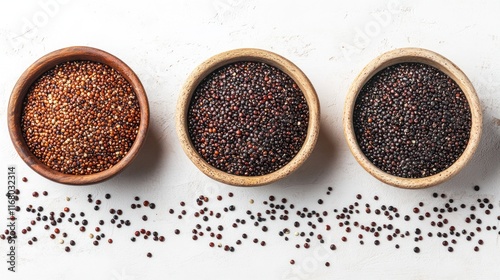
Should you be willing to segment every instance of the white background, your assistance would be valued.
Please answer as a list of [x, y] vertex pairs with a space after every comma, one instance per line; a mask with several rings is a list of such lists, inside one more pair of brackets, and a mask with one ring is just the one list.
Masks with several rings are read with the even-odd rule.
[[[32, 234], [19, 236], [17, 273], [8, 273], [5, 258], [7, 247], [6, 241], [0, 242], [0, 279], [223, 279], [341, 279], [365, 277], [369, 279], [495, 279], [500, 272], [500, 249], [498, 232], [481, 232], [485, 243], [480, 252], [473, 252], [473, 244], [460, 237], [453, 253], [449, 253], [437, 237], [414, 244], [412, 228], [420, 227], [424, 232], [437, 230], [413, 217], [411, 222], [398, 221], [402, 228], [412, 231], [412, 237], [389, 243], [383, 237], [381, 246], [373, 246], [373, 238], [367, 238], [365, 246], [359, 245], [354, 229], [346, 243], [339, 241], [344, 234], [331, 212], [354, 203], [357, 192], [363, 195], [362, 203], [376, 204], [371, 197], [379, 195], [379, 204], [393, 205], [406, 214], [422, 200], [427, 206], [441, 201], [432, 198], [432, 192], [443, 193], [461, 203], [472, 204], [479, 198], [488, 197], [495, 205], [494, 216], [483, 219], [496, 226], [499, 213], [500, 97], [500, 1], [265, 1], [261, 0], [153, 1], [3, 1], [0, 8], [0, 182], [6, 182], [7, 165], [16, 164], [19, 178], [26, 176], [30, 182], [20, 183], [21, 195], [18, 227], [26, 227], [31, 217], [24, 210], [27, 204], [44, 205], [47, 211], [60, 211], [65, 206], [86, 211], [88, 220], [95, 221], [107, 216], [106, 208], [122, 208], [133, 222], [131, 228], [114, 229], [108, 224], [102, 227], [115, 242], [94, 247], [88, 237], [69, 224], [61, 225], [78, 244], [69, 255], [40, 225], [33, 227]], [[303, 70], [316, 88], [321, 104], [321, 133], [315, 150], [307, 162], [296, 172], [280, 182], [257, 188], [237, 188], [215, 182], [198, 171], [181, 150], [175, 131], [174, 114], [179, 91], [188, 74], [200, 63], [215, 54], [239, 47], [254, 47], [273, 51], [288, 58]], [[105, 183], [81, 187], [60, 185], [44, 179], [26, 166], [16, 153], [8, 136], [6, 110], [11, 90], [21, 73], [38, 58], [54, 50], [75, 45], [84, 45], [99, 48], [118, 56], [135, 71], [143, 83], [150, 101], [151, 121], [148, 139], [138, 158], [123, 173]], [[350, 84], [367, 63], [382, 53], [400, 47], [422, 47], [438, 52], [456, 63], [468, 76], [477, 90], [484, 111], [484, 131], [481, 143], [473, 159], [462, 172], [444, 184], [429, 189], [410, 191], [390, 187], [374, 179], [355, 162], [344, 141], [341, 122], [344, 99]], [[246, 217], [244, 210], [265, 211], [262, 201], [272, 195], [286, 198], [298, 207], [331, 211], [325, 222], [333, 226], [332, 232], [324, 232], [326, 239], [338, 245], [335, 252], [315, 241], [309, 250], [295, 248], [298, 239], [291, 234], [287, 243], [276, 233], [285, 226], [292, 227], [290, 222], [268, 223], [269, 231], [265, 234], [251, 225], [233, 230], [231, 225], [235, 218]], [[245, 241], [233, 254], [208, 246], [208, 238], [193, 242], [189, 231], [200, 221], [192, 217], [195, 200], [200, 193], [211, 197], [209, 207], [218, 211], [231, 204], [237, 205], [237, 212], [225, 214], [218, 222], [225, 226], [223, 241], [235, 241], [243, 232], [265, 239], [268, 245], [264, 247]], [[159, 231], [168, 238], [163, 244], [150, 240], [133, 243], [128, 240], [135, 229], [143, 226]], [[129, 206], [135, 194], [155, 202], [158, 206], [154, 211], [132, 211]], [[88, 193], [105, 200], [100, 212], [94, 212], [86, 201]], [[456, 226], [466, 226], [463, 221], [467, 211], [447, 215]], [[176, 219], [181, 199], [188, 204], [188, 215], [182, 220]], [[7, 217], [7, 200], [0, 197], [0, 217]], [[30, 194], [34, 191], [49, 191], [49, 196], [35, 199]], [[355, 219], [366, 223], [374, 220], [373, 216], [360, 215]], [[40, 240], [32, 247], [25, 244], [32, 235]], [[139, 220], [143, 212], [151, 216], [147, 224]], [[412, 252], [416, 244], [422, 249], [420, 255]], [[214, 201], [217, 194], [225, 195], [222, 202]], [[474, 192], [472, 188], [476, 184], [481, 186], [481, 192]], [[328, 186], [334, 189], [330, 197], [325, 194]], [[103, 199], [106, 192], [114, 196], [109, 201]], [[181, 235], [173, 235], [174, 228], [182, 229]], [[167, 214], [170, 208], [176, 208], [176, 215]], [[320, 197], [326, 202], [321, 206], [316, 203]], [[226, 198], [229, 191], [235, 194], [233, 199]], [[146, 256], [147, 251], [155, 254], [150, 260]], [[398, 251], [394, 247], [396, 242], [402, 246]], [[289, 264], [289, 259], [295, 259], [295, 266]], [[297, 218], [292, 212], [291, 222]]]

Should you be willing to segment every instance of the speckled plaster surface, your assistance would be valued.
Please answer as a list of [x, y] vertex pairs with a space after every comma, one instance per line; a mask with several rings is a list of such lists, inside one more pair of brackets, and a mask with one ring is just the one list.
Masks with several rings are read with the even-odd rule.
[[[6, 191], [7, 167], [15, 164], [19, 178], [28, 177], [28, 183], [18, 183], [22, 193], [19, 206], [42, 204], [48, 210], [58, 211], [66, 206], [86, 212], [89, 221], [99, 221], [110, 207], [122, 208], [134, 224], [129, 228], [106, 228], [107, 235], [115, 242], [94, 247], [87, 236], [68, 224], [66, 230], [78, 243], [69, 254], [38, 225], [30, 235], [21, 235], [18, 240], [18, 273], [7, 272], [6, 254], [8, 249], [5, 241], [0, 242], [0, 279], [361, 279], [495, 279], [499, 275], [500, 249], [497, 232], [483, 232], [484, 245], [477, 254], [465, 239], [460, 239], [453, 253], [449, 253], [437, 237], [420, 242], [421, 254], [413, 254], [413, 238], [400, 240], [401, 250], [384, 240], [377, 247], [370, 238], [362, 247], [353, 233], [345, 244], [339, 241], [344, 232], [332, 214], [324, 222], [332, 224], [332, 230], [324, 233], [329, 243], [337, 243], [336, 252], [316, 242], [308, 249], [296, 249], [293, 230], [287, 243], [278, 234], [280, 229], [293, 226], [283, 221], [268, 223], [269, 231], [265, 233], [250, 225], [233, 230], [230, 225], [248, 209], [257, 212], [266, 210], [262, 202], [272, 195], [286, 198], [297, 206], [326, 211], [347, 206], [355, 201], [356, 194], [363, 194], [362, 202], [374, 204], [373, 195], [381, 197], [378, 204], [393, 205], [406, 214], [421, 201], [431, 206], [434, 202], [432, 192], [443, 193], [460, 203], [475, 203], [477, 199], [487, 197], [494, 203], [494, 217], [483, 218], [493, 225], [497, 225], [496, 215], [500, 215], [500, 60], [499, 1], [262, 1], [220, 0], [198, 1], [82, 1], [42, 0], [27, 2], [3, 2], [0, 7], [0, 148], [2, 192]], [[270, 185], [256, 188], [237, 188], [219, 183], [207, 177], [194, 166], [183, 152], [177, 139], [174, 114], [178, 96], [185, 80], [194, 68], [208, 58], [220, 52], [243, 47], [261, 48], [275, 52], [294, 62], [309, 78], [317, 91], [321, 107], [321, 132], [315, 149], [305, 164], [289, 177]], [[86, 45], [102, 49], [122, 59], [138, 74], [150, 100], [151, 118], [149, 136], [138, 157], [124, 172], [104, 183], [81, 187], [60, 185], [47, 180], [30, 170], [17, 155], [8, 136], [6, 112], [10, 92], [21, 73], [38, 58], [51, 51], [73, 45]], [[477, 92], [483, 108], [484, 122], [482, 140], [473, 159], [457, 176], [436, 187], [420, 190], [403, 190], [383, 184], [367, 173], [353, 158], [343, 137], [342, 112], [346, 94], [351, 83], [365, 65], [380, 54], [400, 47], [418, 47], [432, 50], [450, 59], [469, 77]], [[224, 242], [234, 242], [244, 232], [267, 241], [265, 248], [246, 240], [233, 254], [208, 246], [209, 238], [191, 239], [190, 229], [199, 221], [193, 216], [196, 198], [202, 194], [213, 198], [209, 204], [215, 210], [234, 203], [236, 212], [223, 215], [214, 225], [224, 224]], [[134, 243], [129, 241], [134, 229], [143, 227], [163, 232], [168, 239], [163, 243], [142, 241]], [[129, 206], [136, 194], [157, 204], [147, 223], [140, 219], [142, 212], [132, 211]], [[86, 200], [88, 194], [103, 198], [105, 193], [112, 193], [112, 200], [105, 200], [100, 212], [92, 211]], [[425, 232], [434, 230], [428, 222], [400, 220], [396, 224], [412, 232], [417, 226]], [[167, 213], [170, 208], [179, 210], [179, 201], [186, 201], [188, 214], [182, 221]], [[5, 227], [7, 215], [7, 199], [0, 198], [1, 230]], [[457, 225], [464, 226], [465, 212], [456, 212], [447, 217]], [[29, 223], [31, 217], [22, 210], [16, 223], [21, 227]], [[35, 191], [49, 191], [49, 196], [35, 199], [29, 194]], [[371, 222], [374, 216], [358, 215], [357, 221]], [[40, 240], [33, 246], [25, 244], [33, 234]], [[214, 197], [219, 194], [225, 195], [224, 203], [217, 203]], [[476, 193], [471, 187], [477, 184], [482, 189]], [[172, 234], [175, 228], [181, 229], [182, 235]], [[325, 195], [328, 187], [334, 188], [330, 195]], [[227, 198], [228, 191], [235, 193], [232, 199]], [[146, 258], [146, 252], [153, 252], [153, 258]], [[325, 201], [321, 206], [317, 202], [319, 197]]]

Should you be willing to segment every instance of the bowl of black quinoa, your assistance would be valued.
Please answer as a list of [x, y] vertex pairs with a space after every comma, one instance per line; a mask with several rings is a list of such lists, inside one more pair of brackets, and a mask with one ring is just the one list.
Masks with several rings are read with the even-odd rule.
[[282, 56], [260, 49], [246, 48], [232, 50], [215, 55], [198, 66], [191, 74], [184, 85], [178, 101], [176, 117], [178, 138], [187, 156], [204, 174], [218, 181], [234, 186], [257, 186], [272, 183], [287, 176], [301, 166], [311, 153], [315, 145], [319, 131], [319, 102], [313, 86], [305, 74], [294, 64]]
[[53, 51], [39, 59], [26, 69], [14, 86], [8, 105], [8, 122], [9, 132], [16, 151], [28, 166], [41, 175], [56, 182], [73, 185], [93, 184], [109, 179], [123, 170], [137, 155], [146, 137], [149, 124], [149, 106], [145, 91], [138, 77], [123, 61], [104, 51], [90, 47], [76, 46]]
[[424, 188], [440, 184], [458, 173], [472, 157], [479, 143], [482, 129], [482, 113], [479, 100], [473, 86], [465, 74], [454, 64], [443, 56], [429, 50], [417, 48], [401, 48], [382, 54], [367, 65], [361, 72], [350, 87], [345, 103], [343, 119], [344, 134], [350, 150], [360, 165], [372, 175], [384, 183], [398, 187], [411, 189]]

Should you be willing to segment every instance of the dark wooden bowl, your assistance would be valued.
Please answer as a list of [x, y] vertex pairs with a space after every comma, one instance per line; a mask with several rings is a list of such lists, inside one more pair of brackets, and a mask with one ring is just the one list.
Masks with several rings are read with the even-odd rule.
[[[183, 149], [192, 162], [204, 173], [208, 176], [218, 181], [228, 184], [238, 186], [257, 186], [271, 183], [287, 176], [298, 168], [304, 163], [311, 153], [317, 140], [319, 133], [319, 123], [320, 113], [319, 102], [314, 88], [305, 74], [295, 65], [285, 58], [274, 53], [264, 50], [249, 48], [237, 49], [221, 53], [210, 58], [196, 68], [188, 78], [182, 90], [177, 106], [176, 118], [178, 136]], [[191, 141], [188, 130], [188, 124], [187, 116], [192, 96], [201, 81], [211, 73], [221, 67], [238, 61], [245, 61], [262, 62], [275, 67], [282, 71], [292, 78], [299, 87], [303, 93], [309, 108], [309, 122], [306, 139], [302, 147], [294, 158], [287, 164], [277, 171], [261, 176], [240, 176], [227, 173], [212, 166], [208, 163], [198, 154]]]
[[[134, 72], [122, 61], [116, 57], [108, 53], [101, 50], [89, 47], [76, 46], [62, 49], [49, 53], [38, 60], [26, 69], [15, 85], [10, 98], [8, 106], [8, 126], [10, 135], [15, 148], [20, 156], [28, 166], [41, 175], [56, 182], [73, 185], [81, 185], [97, 183], [110, 178], [122, 171], [136, 156], [145, 140], [147, 134], [149, 122], [149, 107], [147, 97], [144, 89], [140, 81]], [[124, 158], [110, 168], [104, 171], [88, 175], [77, 175], [65, 174], [52, 169], [40, 161], [29, 149], [23, 137], [21, 129], [21, 118], [23, 107], [23, 101], [31, 86], [40, 76], [57, 65], [66, 61], [85, 60], [102, 63], [111, 67], [117, 71], [129, 82], [136, 94], [140, 108], [140, 122], [139, 131], [133, 145]]]
[[[454, 64], [444, 57], [434, 52], [425, 49], [417, 48], [403, 48], [390, 51], [379, 56], [369, 63], [361, 72], [350, 87], [345, 103], [343, 119], [344, 133], [347, 143], [354, 157], [363, 168], [379, 180], [387, 184], [397, 187], [411, 189], [427, 188], [444, 182], [459, 172], [469, 161], [472, 157], [479, 143], [482, 130], [482, 113], [479, 99], [473, 86], [465, 74]], [[357, 143], [353, 122], [353, 114], [356, 100], [359, 93], [368, 81], [381, 70], [393, 65], [407, 62], [413, 62], [425, 64], [435, 67], [453, 79], [463, 91], [470, 107], [472, 122], [469, 141], [467, 147], [459, 158], [448, 168], [434, 175], [421, 178], [404, 178], [395, 176], [387, 173], [378, 168], [366, 157]]]

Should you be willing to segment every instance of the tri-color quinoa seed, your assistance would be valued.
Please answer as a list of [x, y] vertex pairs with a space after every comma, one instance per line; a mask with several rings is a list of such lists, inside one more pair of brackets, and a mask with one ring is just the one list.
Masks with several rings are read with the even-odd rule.
[[[84, 218], [86, 214], [85, 210], [80, 212], [71, 210], [69, 207], [63, 207], [56, 211], [47, 211], [42, 205], [36, 206], [29, 204], [25, 209], [28, 214], [32, 216], [32, 220], [28, 222], [31, 225], [21, 228], [20, 233], [23, 235], [31, 236], [27, 243], [33, 247], [38, 240], [36, 235], [42, 233], [52, 240], [57, 240], [57, 244], [65, 244], [69, 243], [70, 246], [62, 246], [65, 251], [69, 253], [72, 247], [76, 245], [74, 237], [88, 239], [93, 246], [100, 246], [106, 237], [106, 232], [113, 236], [118, 230], [135, 232], [130, 240], [135, 243], [136, 238], [143, 237], [147, 240], [150, 236], [153, 241], [165, 242], [165, 236], [156, 231], [150, 231], [145, 228], [138, 229], [134, 226], [135, 222], [128, 219], [124, 210], [112, 208], [109, 209], [109, 224], [102, 220], [88, 220]], [[16, 231], [5, 230], [5, 234], [0, 234], [0, 240], [18, 238]], [[32, 203], [48, 203], [45, 197], [34, 196]], [[93, 200], [93, 194], [87, 196], [89, 205], [100, 204], [100, 199]], [[77, 231], [84, 235], [78, 236], [67, 232], [71, 232], [73, 227], [76, 227]], [[115, 244], [115, 239], [107, 237], [107, 244]], [[104, 198], [111, 199], [111, 194], [107, 193]], [[152, 207], [145, 208], [145, 211], [154, 211]], [[145, 204], [153, 205], [154, 203], [144, 200]], [[16, 191], [16, 197], [19, 197], [20, 191]], [[106, 212], [100, 216], [106, 219]], [[16, 212], [20, 212], [22, 208], [16, 209]], [[37, 230], [37, 225], [43, 229]], [[77, 207], [83, 205], [73, 205]]]
[[[85, 246], [84, 240], [90, 241], [91, 246], [106, 248], [105, 241], [111, 246], [122, 244], [124, 234], [132, 244], [142, 239], [168, 246], [169, 242], [177, 242], [178, 238], [188, 238], [194, 242], [200, 242], [205, 246], [235, 254], [241, 246], [275, 247], [278, 243], [314, 253], [319, 246], [333, 254], [350, 246], [377, 246], [385, 250], [389, 247], [414, 253], [428, 254], [430, 246], [441, 247], [448, 252], [480, 252], [482, 247], [494, 243], [500, 232], [498, 226], [500, 215], [495, 205], [497, 201], [496, 197], [489, 195], [477, 195], [455, 199], [444, 193], [431, 193], [427, 199], [404, 205], [387, 204], [383, 197], [366, 195], [359, 193], [336, 207], [339, 201], [330, 198], [333, 187], [328, 187], [322, 201], [301, 206], [291, 197], [279, 197], [271, 194], [267, 199], [238, 204], [237, 195], [230, 192], [226, 195], [219, 193], [187, 197], [172, 208], [160, 210], [150, 206], [156, 204], [138, 196], [130, 198], [130, 202], [113, 207], [112, 194], [105, 194], [103, 198], [110, 197], [106, 204], [92, 194], [87, 195], [89, 206], [81, 210], [82, 205], [71, 199], [67, 206], [50, 210], [52, 205], [46, 196], [28, 196], [30, 204], [21, 203], [26, 210], [29, 220], [17, 231], [6, 229], [0, 235], [0, 240], [10, 240], [18, 238], [18, 233], [22, 234], [28, 245], [35, 246], [40, 242], [55, 242], [68, 253], [78, 244]], [[152, 219], [140, 221], [141, 214], [158, 215], [160, 211], [174, 219], [187, 219], [183, 223], [167, 228], [166, 236], [153, 230]], [[106, 208], [99, 214], [101, 219], [91, 219], [86, 213], [98, 204]], [[333, 255], [323, 261], [326, 267], [334, 266]], [[291, 266], [296, 263], [294, 254], [287, 257]], [[272, 235], [279, 235], [279, 241], [267, 238]], [[480, 192], [480, 186], [473, 186], [473, 191]], [[142, 211], [130, 216], [132, 220], [127, 219], [132, 211]], [[133, 202], [131, 210], [124, 207]], [[75, 226], [80, 235], [73, 234]], [[22, 193], [18, 189], [15, 198]], [[153, 257], [151, 251], [145, 256]], [[15, 212], [22, 211], [20, 206]]]
[[237, 62], [222, 67], [212, 73], [201, 82], [193, 94], [188, 112], [188, 129], [191, 140], [197, 152], [212, 166], [227, 173], [244, 176], [257, 176], [271, 173], [281, 168], [293, 159], [301, 148], [305, 140], [307, 132], [309, 112], [307, 103], [302, 92], [293, 79], [279, 69], [264, 63], [252, 62]]
[[100, 63], [87, 61], [73, 61], [59, 64], [41, 76], [32, 86], [26, 96], [23, 105], [21, 125], [23, 136], [31, 152], [47, 166], [62, 173], [78, 175], [85, 175], [100, 172], [110, 168], [123, 158], [128, 152], [137, 136], [140, 120], [140, 110], [138, 101], [132, 87], [125, 78], [109, 66]]
[[471, 113], [466, 97], [455, 81], [439, 70], [429, 65], [418, 63], [401, 63], [383, 69], [367, 82], [358, 95], [355, 106], [353, 116], [354, 128], [358, 144], [365, 155], [372, 163], [385, 172], [399, 177], [410, 178], [421, 178], [436, 174], [451, 166], [462, 154], [468, 143], [471, 127]]

